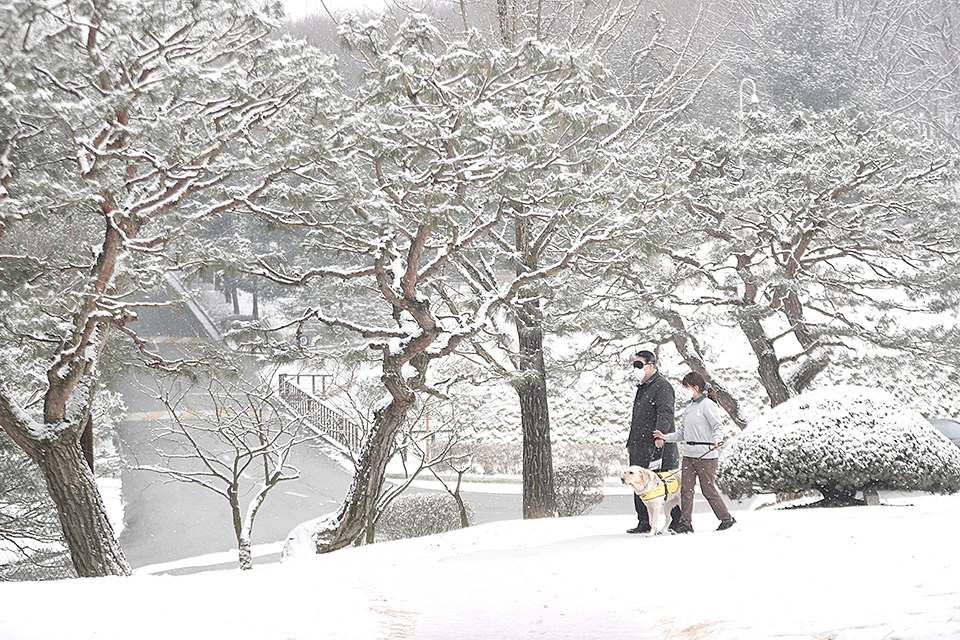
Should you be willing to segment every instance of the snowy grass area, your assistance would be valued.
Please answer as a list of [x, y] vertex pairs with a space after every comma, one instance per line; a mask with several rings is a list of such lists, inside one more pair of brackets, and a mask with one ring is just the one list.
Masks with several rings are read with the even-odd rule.
[[391, 638], [481, 640], [541, 637], [555, 639], [766, 639], [898, 640], [960, 637], [960, 558], [954, 549], [960, 516], [960, 495], [884, 494], [884, 506], [834, 509], [757, 510], [737, 513], [738, 525], [730, 531], [716, 532], [713, 516], [698, 514], [694, 519], [695, 534], [649, 538], [624, 534], [630, 517], [601, 516], [494, 523], [434, 536], [379, 544], [254, 568], [190, 575], [81, 579], [57, 582], [0, 584], [0, 639], [15, 640], [66, 638], [73, 640], [153, 639], [206, 640], [367, 640]]

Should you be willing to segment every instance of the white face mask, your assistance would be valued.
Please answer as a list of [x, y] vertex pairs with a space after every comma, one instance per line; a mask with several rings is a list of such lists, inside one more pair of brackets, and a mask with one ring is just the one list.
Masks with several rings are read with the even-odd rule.
[[634, 368], [632, 371], [632, 375], [637, 382], [643, 382], [645, 375], [645, 369], [640, 369]]

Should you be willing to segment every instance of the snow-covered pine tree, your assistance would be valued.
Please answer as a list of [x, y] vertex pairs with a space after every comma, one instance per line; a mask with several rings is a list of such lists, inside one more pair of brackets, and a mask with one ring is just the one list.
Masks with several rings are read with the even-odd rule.
[[[602, 64], [590, 53], [528, 40], [510, 51], [490, 45], [473, 34], [462, 41], [445, 41], [435, 24], [412, 15], [396, 34], [374, 24], [344, 26], [346, 40], [365, 57], [368, 68], [356, 95], [345, 97], [344, 117], [333, 130], [305, 128], [302, 157], [315, 163], [300, 182], [290, 181], [263, 196], [277, 195], [290, 210], [284, 214], [279, 203], [258, 210], [287, 233], [302, 231], [298, 260], [290, 265], [282, 255], [259, 255], [260, 275], [301, 288], [305, 312], [295, 321], [312, 335], [339, 332], [341, 345], [326, 343], [319, 348], [377, 353], [387, 394], [376, 410], [372, 433], [361, 453], [354, 485], [336, 520], [339, 526], [320, 545], [326, 552], [350, 544], [360, 536], [373, 511], [396, 434], [417, 394], [443, 393], [443, 381], [430, 379], [431, 363], [455, 352], [466, 339], [489, 327], [492, 317], [504, 317], [508, 304], [544, 291], [541, 281], [568, 267], [584, 247], [609, 240], [631, 222], [617, 212], [641, 208], [645, 196], [630, 179], [639, 171], [620, 134], [629, 128], [632, 113], [627, 100], [607, 85], [611, 79]], [[527, 223], [551, 239], [535, 268], [524, 267], [511, 237]]]
[[[629, 233], [619, 237], [605, 259], [632, 251], [638, 235], [657, 235], [653, 228], [660, 220], [646, 216], [650, 204], [664, 194], [662, 173], [658, 170], [659, 158], [645, 142], [685, 110], [714, 69], [708, 55], [709, 43], [703, 5], [698, 12], [687, 7], [672, 12], [668, 20], [658, 13], [644, 16], [637, 0], [600, 7], [585, 1], [536, 3], [518, 0], [498, 4], [497, 37], [509, 46], [526, 38], [571, 48], [582, 48], [602, 57], [634, 106], [630, 129], [624, 132], [633, 148], [635, 162], [620, 167], [639, 195], [636, 209], [623, 208], [619, 215], [635, 217]], [[519, 396], [523, 459], [523, 513], [525, 518], [544, 517], [557, 513], [552, 463], [548, 378], [560, 386], [572, 383], [571, 370], [551, 360], [550, 342], [568, 332], [580, 333], [607, 328], [604, 319], [592, 325], [581, 322], [592, 315], [586, 309], [596, 297], [584, 292], [603, 288], [594, 277], [576, 277], [576, 269], [524, 290], [510, 310], [511, 331], [504, 323], [497, 324], [495, 334], [473, 342], [475, 352], [485, 365], [482, 378], [491, 374], [507, 381]], [[518, 273], [537, 270], [557, 242], [563, 247], [566, 230], [555, 226], [552, 219], [523, 214], [501, 241], [515, 258], [510, 268]], [[537, 194], [533, 191], [512, 201], [521, 209]], [[569, 162], [580, 162], [576, 148], [567, 154]], [[521, 185], [509, 185], [510, 190], [520, 193]], [[636, 165], [646, 163], [644, 171], [636, 171]], [[593, 257], [584, 262], [595, 265]], [[583, 367], [582, 360], [572, 367]]]
[[174, 240], [205, 218], [244, 204], [269, 182], [292, 168], [285, 161], [281, 113], [295, 99], [308, 98], [312, 105], [322, 104], [329, 67], [305, 54], [300, 45], [270, 37], [279, 20], [243, 2], [66, 2], [55, 4], [1, 0], [0, 5], [0, 291], [0, 342], [9, 357], [0, 366], [0, 425], [42, 470], [79, 576], [93, 576], [130, 573], [78, 443], [98, 388], [100, 359], [110, 331], [125, 333], [149, 361], [160, 363], [130, 327], [136, 295], [157, 285], [165, 272], [181, 267], [173, 262]]
[[742, 137], [695, 125], [682, 131], [677, 142], [690, 156], [688, 201], [692, 248], [672, 255], [677, 271], [689, 284], [677, 289], [677, 308], [701, 309], [705, 304], [724, 312], [740, 328], [751, 346], [770, 404], [777, 405], [807, 387], [830, 363], [833, 349], [885, 348], [938, 358], [941, 345], [930, 343], [931, 329], [952, 322], [944, 312], [958, 297], [960, 230], [954, 222], [958, 200], [956, 159], [947, 147], [913, 137], [908, 124], [888, 115], [849, 115], [842, 111], [785, 113], [765, 110], [746, 115], [746, 129]]

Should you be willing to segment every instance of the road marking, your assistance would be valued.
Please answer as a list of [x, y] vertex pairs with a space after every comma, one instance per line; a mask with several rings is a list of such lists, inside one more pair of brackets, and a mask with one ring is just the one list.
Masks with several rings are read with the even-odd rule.
[[132, 412], [125, 414], [123, 420], [128, 421], [146, 421], [170, 419], [171, 417], [167, 411], [159, 411], [157, 412]]
[[310, 498], [311, 496], [291, 491], [287, 491], [286, 494], [291, 496], [303, 498]]
[[[155, 411], [153, 412], [130, 412], [125, 414], [123, 420], [128, 421], [164, 421], [173, 420], [173, 416], [168, 411]], [[178, 414], [180, 420], [200, 419], [207, 420], [222, 418], [232, 418], [238, 415], [234, 412], [221, 412], [218, 414], [212, 411], [185, 411]], [[265, 419], [272, 419], [278, 415], [274, 412], [269, 410], [259, 411], [259, 416]], [[251, 418], [256, 418], [258, 413], [253, 411], [248, 411], [241, 415]]]

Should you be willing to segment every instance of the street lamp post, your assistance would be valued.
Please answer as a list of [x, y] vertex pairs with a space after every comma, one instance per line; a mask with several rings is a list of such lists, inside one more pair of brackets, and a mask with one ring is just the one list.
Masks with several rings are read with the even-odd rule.
[[744, 127], [744, 119], [745, 115], [744, 110], [744, 87], [746, 83], [750, 83], [750, 89], [749, 104], [758, 104], [760, 101], [756, 91], [756, 83], [750, 78], [743, 78], [740, 83], [739, 88], [739, 121], [740, 135], [742, 138]]

